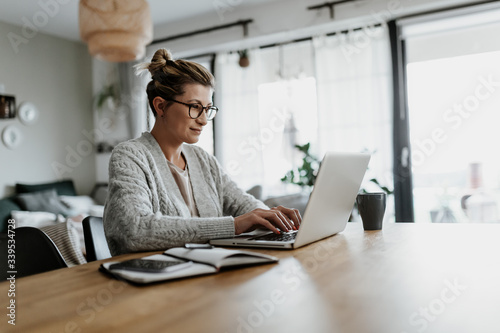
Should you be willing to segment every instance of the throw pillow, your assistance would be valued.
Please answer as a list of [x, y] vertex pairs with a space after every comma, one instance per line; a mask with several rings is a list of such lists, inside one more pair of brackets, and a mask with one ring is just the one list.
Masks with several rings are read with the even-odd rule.
[[51, 189], [55, 189], [58, 195], [76, 195], [76, 191], [72, 180], [64, 180], [60, 181], [57, 181], [49, 183], [33, 184], [26, 184], [16, 183], [16, 193], [27, 193], [38, 192], [47, 190]]
[[88, 215], [93, 205], [95, 205], [94, 200], [89, 196], [84, 195], [80, 196], [66, 196], [62, 195], [64, 196], [59, 196], [61, 202], [65, 204], [71, 211], [72, 215], [77, 215], [81, 214]]
[[41, 211], [50, 212], [56, 214], [61, 214], [67, 217], [71, 212], [60, 200], [55, 189], [30, 193], [19, 194], [16, 198], [20, 206], [23, 210], [32, 211]]
[[73, 233], [74, 233], [76, 238], [78, 238], [81, 252], [84, 254], [86, 253], [85, 244], [85, 240], [84, 236], [82, 220], [78, 217], [79, 218], [72, 217], [68, 217], [67, 220], [68, 228], [71, 228]]
[[89, 215], [99, 217], [103, 217], [104, 211], [104, 206], [102, 205], [95, 205], [93, 206], [92, 206], [89, 212]]
[[29, 226], [39, 228], [46, 226], [53, 225], [59, 222], [58, 217], [55, 213], [45, 212], [36, 211], [38, 212], [24, 211], [11, 211], [11, 215], [15, 222], [16, 228], [19, 227]]

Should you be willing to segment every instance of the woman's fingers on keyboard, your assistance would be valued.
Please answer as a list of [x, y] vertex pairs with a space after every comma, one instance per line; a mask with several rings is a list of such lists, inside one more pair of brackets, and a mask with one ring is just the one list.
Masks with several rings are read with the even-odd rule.
[[282, 206], [277, 206], [279, 207], [273, 207], [272, 210], [279, 211], [287, 220], [291, 226], [293, 230], [298, 230], [299, 227], [302, 219], [300, 213], [297, 209], [293, 209]]
[[273, 209], [256, 209], [250, 212], [235, 218], [235, 234], [240, 234], [240, 233], [255, 229], [259, 225], [268, 229], [277, 234], [281, 231], [287, 232], [298, 229], [300, 222], [293, 210], [281, 206]]
[[280, 220], [277, 216], [272, 217], [269, 215], [276, 215], [274, 214], [270, 214], [268, 210], [261, 209], [257, 209], [237, 217], [236, 216], [234, 220], [235, 228], [235, 233], [236, 235], [253, 230], [257, 227], [260, 226], [264, 227], [272, 231], [277, 234], [280, 233], [278, 229], [286, 230]]
[[293, 224], [281, 211], [272, 209], [263, 212], [264, 214], [263, 218], [264, 217], [280, 229], [286, 232], [292, 230], [293, 230]]

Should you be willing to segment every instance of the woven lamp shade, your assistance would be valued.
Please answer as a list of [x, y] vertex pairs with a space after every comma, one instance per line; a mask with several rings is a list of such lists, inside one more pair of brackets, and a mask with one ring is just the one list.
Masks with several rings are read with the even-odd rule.
[[153, 31], [149, 7], [148, 3], [144, 0], [80, 0], [79, 7], [79, 22], [81, 38], [88, 44], [90, 54], [100, 59], [112, 62], [123, 62], [136, 60], [145, 56], [145, 48], [152, 40]]

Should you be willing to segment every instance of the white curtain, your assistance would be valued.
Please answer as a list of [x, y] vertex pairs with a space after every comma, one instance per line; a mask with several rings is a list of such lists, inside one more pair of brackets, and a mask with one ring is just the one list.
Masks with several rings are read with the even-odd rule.
[[[319, 37], [314, 40], [318, 102], [319, 146], [322, 153], [328, 150], [339, 151], [370, 151], [372, 155], [366, 179], [375, 177], [382, 184], [392, 189], [392, 78], [390, 44], [386, 26], [372, 28], [365, 28], [347, 33], [341, 33], [328, 37]], [[374, 184], [365, 182], [364, 186], [371, 191]]]
[[308, 103], [312, 103], [315, 117], [316, 97], [311, 101], [301, 101], [299, 87], [296, 83], [299, 78], [314, 76], [313, 55], [311, 42], [261, 49], [249, 50], [250, 66], [242, 69], [238, 63], [239, 57], [238, 53], [219, 53], [216, 59], [215, 74], [217, 85], [215, 93], [215, 101], [220, 111], [215, 119], [216, 137], [216, 155], [228, 173], [241, 187], [246, 189], [256, 185], [264, 185], [264, 192], [268, 193], [283, 185], [279, 180], [292, 165], [288, 155], [293, 148], [289, 138], [295, 134], [293, 120], [300, 116], [300, 110]]
[[117, 63], [121, 100], [121, 107], [126, 115], [129, 138], [131, 139], [139, 137], [143, 132], [149, 130], [148, 125], [148, 104], [146, 90], [148, 79], [147, 75], [137, 75], [134, 66], [140, 62], [138, 61], [132, 61], [134, 62]]
[[[265, 81], [261, 74], [267, 64], [260, 61], [262, 55], [252, 50], [249, 53], [251, 63], [249, 68], [242, 68], [238, 66], [239, 55], [235, 53], [225, 53], [217, 55], [215, 69], [216, 84], [215, 97], [215, 103], [220, 111], [214, 120], [215, 126], [216, 155], [228, 174], [242, 187], [249, 188], [254, 185], [262, 183], [263, 177], [262, 157], [259, 146], [255, 139], [258, 135], [260, 126], [258, 108], [258, 85]], [[254, 179], [255, 183], [251, 184], [249, 179]]]
[[[373, 153], [366, 179], [377, 178], [381, 184], [392, 188], [392, 98], [390, 48], [386, 27], [363, 29], [359, 31], [315, 38], [310, 41], [250, 51], [250, 65], [247, 69], [238, 67], [238, 53], [222, 53], [217, 55], [215, 74], [217, 82], [215, 97], [216, 103], [221, 110], [216, 118], [216, 155], [226, 170], [241, 187], [246, 188], [259, 184], [264, 186], [264, 194], [276, 193], [282, 176], [293, 166], [300, 162], [301, 154], [293, 156], [293, 145], [311, 142], [311, 152], [322, 158], [326, 150], [343, 151], [360, 151], [367, 150]], [[366, 181], [364, 187], [371, 191], [372, 183]]]

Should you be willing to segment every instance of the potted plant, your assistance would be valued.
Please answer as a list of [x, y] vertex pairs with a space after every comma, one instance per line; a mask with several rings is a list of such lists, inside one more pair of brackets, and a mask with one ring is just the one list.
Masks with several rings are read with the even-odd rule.
[[[295, 145], [295, 148], [302, 152], [304, 156], [302, 160], [302, 165], [295, 169], [289, 170], [281, 180], [283, 182], [297, 185], [303, 188], [302, 189], [310, 191], [316, 179], [320, 164], [320, 159], [310, 153], [310, 143], [306, 143], [305, 145]], [[375, 178], [371, 178], [369, 181], [377, 186], [388, 196], [394, 192], [387, 187], [382, 185], [381, 185], [379, 181]], [[364, 187], [359, 190], [364, 193], [369, 193]], [[357, 206], [355, 201], [354, 206], [354, 210], [357, 211]], [[350, 222], [352, 219], [352, 213], [351, 215]]]
[[238, 51], [239, 57], [240, 55], [239, 62], [239, 66], [243, 68], [248, 67], [250, 63], [248, 55], [248, 51], [247, 49], [243, 49], [245, 50]]
[[318, 170], [319, 170], [320, 160], [309, 152], [310, 148], [310, 143], [303, 145], [295, 145], [295, 148], [302, 152], [305, 155], [302, 159], [302, 165], [295, 169], [289, 170], [281, 180], [283, 182], [297, 185], [303, 188], [310, 188], [313, 186], [316, 179]]
[[94, 98], [94, 102], [97, 110], [101, 110], [106, 102], [107, 104], [108, 108], [113, 111], [119, 106], [120, 102], [120, 93], [118, 85], [115, 83], [111, 83], [106, 85], [98, 92]]

